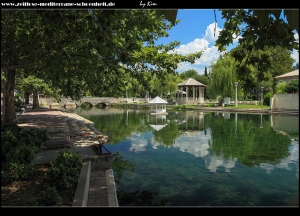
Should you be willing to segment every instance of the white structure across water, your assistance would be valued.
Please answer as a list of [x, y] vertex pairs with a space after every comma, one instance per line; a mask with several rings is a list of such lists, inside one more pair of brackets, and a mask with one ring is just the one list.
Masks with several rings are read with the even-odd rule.
[[151, 104], [151, 109], [150, 113], [155, 115], [156, 113], [156, 115], [161, 114], [165, 114], [166, 116], [167, 112], [166, 111], [166, 107], [167, 101], [164, 100], [158, 96], [156, 97], [149, 102], [150, 106]]
[[178, 89], [179, 89], [176, 94], [176, 100], [177, 104], [204, 104], [204, 88], [207, 86], [203, 84], [192, 78], [189, 78], [182, 83], [178, 84]]

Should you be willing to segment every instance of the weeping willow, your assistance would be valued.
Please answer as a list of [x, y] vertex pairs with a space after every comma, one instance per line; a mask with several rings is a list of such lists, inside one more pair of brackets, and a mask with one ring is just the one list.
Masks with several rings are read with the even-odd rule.
[[237, 81], [236, 78], [235, 64], [236, 65], [234, 58], [228, 55], [226, 55], [221, 58], [214, 64], [212, 66], [212, 71], [210, 75], [210, 82], [208, 87], [209, 89], [210, 97], [213, 98], [220, 96], [223, 98], [226, 97], [231, 97], [235, 95], [235, 87], [234, 82]]

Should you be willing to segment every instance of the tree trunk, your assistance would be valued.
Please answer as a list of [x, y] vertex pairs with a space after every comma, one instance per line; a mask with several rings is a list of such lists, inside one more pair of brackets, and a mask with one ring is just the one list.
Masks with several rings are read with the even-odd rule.
[[32, 109], [37, 109], [39, 106], [38, 95], [38, 91], [37, 90], [33, 90], [33, 104]]
[[28, 104], [29, 106], [29, 97], [30, 93], [29, 92], [25, 92], [25, 104]]
[[6, 124], [16, 124], [17, 122], [15, 108], [14, 90], [15, 88], [15, 79], [16, 71], [14, 68], [8, 67], [6, 68], [4, 68], [4, 74], [6, 79], [7, 80], [3, 82], [3, 123]]

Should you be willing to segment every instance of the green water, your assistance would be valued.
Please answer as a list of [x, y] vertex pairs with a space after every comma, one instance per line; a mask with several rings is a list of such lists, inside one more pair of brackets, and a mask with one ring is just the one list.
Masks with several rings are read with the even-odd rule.
[[180, 112], [167, 111], [169, 113], [165, 118], [149, 115], [147, 110], [130, 110], [114, 108], [101, 109], [93, 107], [89, 109], [77, 108], [74, 112], [94, 122], [96, 127], [112, 139], [105, 146], [113, 155], [113, 169], [117, 190], [119, 206], [299, 206], [299, 142], [299, 116], [276, 116], [251, 114], [192, 112], [194, 111]]

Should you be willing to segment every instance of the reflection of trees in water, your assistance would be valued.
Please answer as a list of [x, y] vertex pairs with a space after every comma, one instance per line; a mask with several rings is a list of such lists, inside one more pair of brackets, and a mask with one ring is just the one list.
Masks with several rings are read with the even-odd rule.
[[86, 102], [83, 103], [79, 106], [83, 109], [90, 109], [92, 106], [90, 103]]
[[138, 113], [133, 111], [134, 112], [129, 112], [128, 115], [120, 114], [111, 115], [107, 115], [89, 116], [88, 119], [94, 122], [95, 127], [100, 131], [108, 136], [109, 136], [110, 140], [109, 144], [116, 144], [130, 136], [131, 136], [132, 133], [137, 132], [144, 132], [148, 129], [143, 125], [143, 119], [145, 118], [145, 114]]
[[128, 160], [124, 160], [120, 153], [121, 152], [117, 152], [112, 155], [113, 161], [113, 170], [117, 178], [115, 179], [116, 183], [120, 184], [119, 183], [119, 182], [122, 178], [125, 171], [135, 172], [135, 164], [129, 163]]
[[272, 129], [269, 122], [268, 116], [265, 116], [262, 121], [263, 127], [260, 127], [261, 123], [260, 115], [239, 114], [237, 123], [235, 122], [235, 118], [226, 119], [222, 118], [213, 117], [210, 122], [211, 134], [211, 141], [209, 142], [210, 148], [217, 156], [222, 155], [225, 159], [237, 158], [239, 162], [245, 165], [250, 166], [258, 165], [262, 163], [278, 164], [281, 160], [289, 155], [289, 148], [291, 141], [289, 137], [275, 132]]
[[145, 191], [137, 191], [131, 192], [117, 191], [117, 194], [119, 206], [165, 206], [168, 201], [169, 200], [164, 199], [160, 199], [159, 195], [155, 192]]
[[171, 122], [169, 124], [165, 126], [162, 130], [151, 132], [153, 133], [154, 141], [158, 143], [163, 145], [164, 147], [168, 147], [174, 144], [176, 139], [182, 135], [182, 133], [178, 131], [178, 128], [176, 124], [177, 123]]

